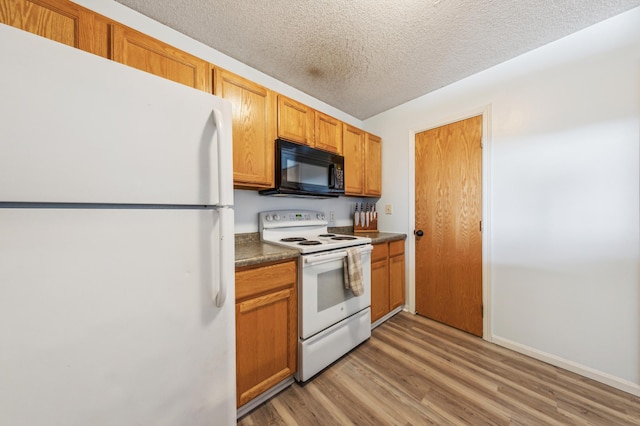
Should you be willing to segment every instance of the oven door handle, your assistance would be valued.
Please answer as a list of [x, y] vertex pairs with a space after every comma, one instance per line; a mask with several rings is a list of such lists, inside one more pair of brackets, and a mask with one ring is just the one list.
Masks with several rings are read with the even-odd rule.
[[[306, 265], [314, 265], [318, 264], [332, 261], [343, 258], [347, 257], [347, 252], [343, 250], [341, 251], [328, 253], [308, 256], [303, 256], [305, 266]], [[359, 248], [360, 254], [370, 252], [373, 250], [373, 245], [368, 244]]]

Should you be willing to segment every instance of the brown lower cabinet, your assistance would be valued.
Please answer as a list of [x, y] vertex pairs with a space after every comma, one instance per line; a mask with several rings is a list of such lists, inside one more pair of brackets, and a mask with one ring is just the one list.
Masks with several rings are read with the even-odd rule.
[[295, 373], [297, 365], [297, 261], [294, 259], [283, 262], [236, 269], [236, 359], [237, 407], [240, 407]]
[[371, 259], [371, 319], [372, 323], [378, 320], [405, 303], [405, 275], [404, 240], [398, 240], [394, 241], [374, 244]]

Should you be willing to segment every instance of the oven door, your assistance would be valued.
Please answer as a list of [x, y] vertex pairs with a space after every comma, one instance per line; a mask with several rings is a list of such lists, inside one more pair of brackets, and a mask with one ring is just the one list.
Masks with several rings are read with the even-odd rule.
[[310, 254], [301, 256], [301, 266], [302, 276], [299, 294], [299, 331], [301, 339], [306, 339], [369, 306], [371, 298], [371, 254], [372, 246], [368, 244], [359, 247], [363, 272], [363, 280], [364, 294], [355, 297], [351, 289], [345, 289], [343, 262], [347, 255], [346, 250], [342, 249], [319, 253]]

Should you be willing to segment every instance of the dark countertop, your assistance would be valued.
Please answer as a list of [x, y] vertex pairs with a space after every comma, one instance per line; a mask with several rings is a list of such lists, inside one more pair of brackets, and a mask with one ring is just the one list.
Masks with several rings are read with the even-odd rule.
[[296, 250], [261, 242], [258, 233], [252, 233], [250, 234], [236, 234], [235, 239], [235, 268], [255, 265], [275, 261], [297, 258], [300, 253]]
[[[245, 234], [235, 234], [235, 268], [256, 265], [269, 262], [297, 258], [300, 253], [296, 250], [287, 248], [267, 243], [260, 242], [259, 233], [249, 233]], [[406, 234], [396, 233], [378, 232], [380, 233], [358, 233], [358, 236], [368, 237], [372, 239], [373, 244], [406, 239]], [[353, 234], [352, 228], [342, 228], [338, 229], [330, 229], [331, 232], [346, 234]]]
[[359, 233], [356, 235], [363, 237], [368, 237], [372, 239], [372, 244], [376, 244], [386, 242], [400, 240], [406, 240], [407, 235], [402, 233], [397, 233], [380, 232], [376, 233]]

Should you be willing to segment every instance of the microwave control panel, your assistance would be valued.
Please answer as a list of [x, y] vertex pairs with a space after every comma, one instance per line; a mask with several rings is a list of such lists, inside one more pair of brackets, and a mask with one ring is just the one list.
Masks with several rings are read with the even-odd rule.
[[334, 188], [337, 189], [344, 189], [344, 171], [341, 167], [337, 166], [336, 166], [334, 170], [335, 176], [335, 183]]

